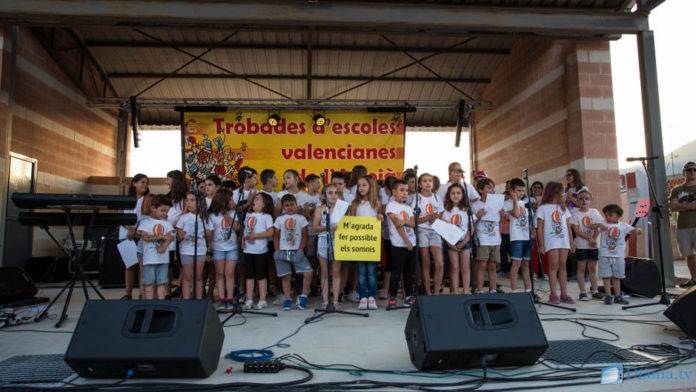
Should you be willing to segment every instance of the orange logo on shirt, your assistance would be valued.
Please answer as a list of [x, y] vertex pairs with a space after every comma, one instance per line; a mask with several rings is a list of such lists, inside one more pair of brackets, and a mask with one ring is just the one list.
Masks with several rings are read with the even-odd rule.
[[285, 228], [289, 230], [293, 230], [296, 227], [297, 223], [295, 219], [293, 218], [288, 218], [284, 223]]
[[520, 206], [519, 207], [519, 212], [521, 215], [525, 215], [525, 212], [524, 207]]
[[461, 215], [457, 214], [456, 214], [452, 216], [450, 220], [451, 223], [458, 226], [459, 227], [461, 227], [462, 223], [462, 219]]
[[551, 215], [551, 217], [552, 221], [556, 223], [560, 223], [561, 221], [561, 216], [559, 211], [554, 211]]
[[409, 218], [407, 212], [402, 210], [400, 213], [400, 218], [403, 220], [408, 220]]
[[162, 235], [164, 230], [162, 225], [161, 224], [157, 224], [152, 228], [153, 235]]
[[619, 234], [619, 230], [617, 227], [613, 227], [608, 230], [608, 234], [611, 239], [618, 239]]
[[584, 216], [581, 221], [583, 226], [590, 226], [592, 223], [592, 221], [590, 217], [588, 216]]
[[230, 223], [227, 218], [228, 217], [223, 217], [223, 219], [221, 221], [221, 228], [224, 229], [228, 229], [230, 227]]
[[431, 203], [427, 203], [425, 207], [425, 211], [428, 215], [433, 214], [433, 205]]

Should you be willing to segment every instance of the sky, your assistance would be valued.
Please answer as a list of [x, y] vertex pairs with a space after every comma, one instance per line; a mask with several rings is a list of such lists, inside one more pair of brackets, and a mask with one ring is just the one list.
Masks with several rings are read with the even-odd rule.
[[[696, 15], [696, 0], [667, 0], [650, 14], [650, 26], [655, 35], [663, 140], [665, 153], [696, 139], [696, 132], [691, 115], [694, 110], [692, 97], [696, 92], [696, 54], [692, 49], [689, 15]], [[624, 160], [628, 157], [645, 156], [645, 144], [642, 115], [642, 108], [636, 38], [633, 34], [610, 43], [619, 165], [620, 169], [631, 165]], [[469, 153], [468, 136], [463, 133], [460, 148], [454, 147], [454, 132], [407, 132], [404, 164], [407, 169], [418, 163], [420, 173], [428, 172], [447, 180], [447, 165], [453, 161], [460, 161], [468, 177], [469, 169]], [[141, 132], [141, 148], [131, 148], [131, 161], [129, 175], [141, 172], [152, 177], [164, 177], [169, 170], [181, 167], [180, 137], [178, 129], [173, 131], [153, 131]], [[428, 151], [426, 160], [423, 156], [423, 151]], [[437, 154], [429, 153], [437, 150]]]

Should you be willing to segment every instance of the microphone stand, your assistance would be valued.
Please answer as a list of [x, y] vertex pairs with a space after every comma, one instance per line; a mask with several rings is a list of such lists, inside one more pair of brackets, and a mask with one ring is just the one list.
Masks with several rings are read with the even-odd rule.
[[195, 209], [198, 214], [195, 214], [194, 237], [194, 247], [193, 270], [193, 293], [191, 298], [195, 300], [196, 299], [197, 277], [197, 265], [196, 267], [198, 252], [198, 220], [200, 214], [204, 227], [205, 232], [205, 222], [202, 217], [202, 206], [200, 198], [201, 198], [200, 192], [198, 186], [197, 175], [194, 179], [194, 184], [195, 204]]
[[[532, 234], [533, 220], [536, 215], [536, 208], [531, 201], [531, 189], [529, 183], [529, 168], [524, 169], [526, 187], [528, 204], [529, 208], [527, 213], [528, 217], [528, 224], [530, 253], [533, 239]], [[576, 312], [576, 308], [567, 307], [562, 305], [545, 302], [540, 301], [538, 296], [535, 294], [534, 281], [534, 273], [532, 261], [530, 259], [529, 265], [531, 289], [531, 295], [534, 303], [540, 305], [544, 305], [569, 311]], [[540, 252], [537, 251], [537, 260], [539, 268], [542, 268], [542, 262]], [[568, 239], [571, 241], [574, 239], [570, 238]]]
[[[218, 311], [218, 313], [230, 313], [221, 323], [224, 328], [227, 321], [237, 314], [249, 314], [262, 315], [276, 317], [279, 315], [275, 312], [264, 312], [260, 311], [244, 310], [241, 303], [236, 300], [232, 302], [232, 310]], [[241, 209], [242, 205], [241, 203], [245, 202], [244, 193], [244, 186], [246, 179], [247, 173], [242, 170], [240, 177], [240, 188], [238, 188], [239, 192], [228, 235], [231, 236], [234, 222], [237, 216], [237, 211]], [[240, 212], [240, 230], [234, 235], [237, 235], [237, 246], [238, 260], [242, 261], [243, 254], [240, 250], [242, 245], [243, 235], [243, 226], [246, 212], [243, 208]], [[246, 282], [240, 282], [240, 287]]]
[[654, 213], [656, 224], [658, 251], [652, 253], [659, 255], [660, 264], [661, 288], [661, 292], [660, 299], [656, 302], [636, 305], [622, 306], [622, 310], [647, 306], [658, 305], [663, 305], [668, 306], [672, 303], [666, 290], [666, 286], [664, 272], [664, 261], [662, 255], [663, 245], [661, 233], [661, 222], [663, 218], [663, 214], [662, 205], [660, 204], [654, 189], [653, 181], [648, 171], [646, 161], [655, 159], [658, 157], [641, 157], [634, 160], [640, 160], [645, 171], [646, 176], [648, 180], [650, 194], [652, 198], [653, 205], [652, 212]]
[[[331, 231], [330, 208], [326, 191], [325, 173], [321, 172], [321, 178], [323, 187], [323, 191], [322, 191], [326, 208], [324, 212], [326, 219], [326, 225], [325, 229], [327, 237], [326, 264], [326, 267], [322, 273], [321, 292], [323, 295], [323, 288], [325, 284], [328, 285], [328, 271], [332, 266], [332, 261], [331, 256], [333, 252], [329, 251], [333, 248], [333, 242], [331, 236]], [[332, 301], [329, 301], [325, 310], [315, 309], [315, 315], [305, 319], [304, 323], [308, 324], [322, 317], [327, 314], [338, 313], [358, 316], [369, 317], [369, 313], [363, 313], [340, 310], [336, 310]]]

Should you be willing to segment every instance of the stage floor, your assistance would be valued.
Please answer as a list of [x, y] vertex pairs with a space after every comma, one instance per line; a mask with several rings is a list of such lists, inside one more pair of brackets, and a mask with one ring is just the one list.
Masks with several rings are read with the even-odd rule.
[[[291, 347], [271, 349], [276, 356], [291, 353], [299, 354], [313, 364], [351, 364], [367, 369], [414, 371], [404, 337], [404, 327], [409, 310], [384, 311], [385, 301], [379, 301], [380, 310], [368, 311], [369, 318], [335, 314], [325, 316], [323, 320], [305, 326], [294, 336], [284, 341]], [[548, 341], [583, 339], [583, 328], [571, 320], [578, 318], [598, 318], [604, 321], [582, 321], [613, 332], [619, 336], [619, 340], [607, 342], [622, 348], [641, 345], [666, 343], [686, 349], [693, 347], [679, 340], [685, 334], [661, 314], [666, 307], [659, 305], [623, 311], [619, 305], [606, 306], [600, 301], [576, 302], [577, 314], [545, 306], [536, 306]], [[145, 382], [183, 382], [198, 384], [220, 384], [238, 382], [272, 383], [303, 378], [303, 372], [288, 369], [276, 374], [244, 374], [242, 364], [223, 357], [232, 350], [264, 348], [295, 332], [312, 313], [318, 299], [312, 297], [307, 310], [283, 311], [280, 306], [272, 306], [267, 310], [279, 313], [277, 318], [249, 315], [244, 319], [238, 315], [229, 320], [225, 329], [225, 339], [218, 368], [211, 377], [201, 380], [149, 380]], [[47, 318], [38, 323], [34, 322], [0, 329], [0, 361], [17, 355], [64, 354], [84, 303], [84, 296], [81, 289], [74, 292], [68, 312], [69, 317], [60, 328], [54, 328], [55, 321]], [[611, 386], [616, 391], [696, 390], [696, 356], [663, 372], [639, 378], [624, 379], [623, 384]], [[310, 383], [369, 380], [390, 382], [446, 384], [468, 380], [466, 375], [436, 376], [430, 374], [385, 374], [331, 370], [313, 370], [314, 378]], [[564, 365], [547, 363], [528, 367], [504, 370], [489, 369], [488, 376], [502, 377], [542, 375], [549, 365], [567, 369]], [[510, 390], [516, 387], [528, 387], [549, 388], [549, 384], [541, 381], [505, 382], [488, 381], [479, 390], [496, 389]], [[599, 375], [577, 381], [589, 383], [585, 385], [567, 386], [575, 381], [563, 381], [567, 385], [560, 390], [593, 391], [600, 383]], [[584, 333], [593, 338], [616, 339], [612, 334], [588, 328]], [[108, 299], [119, 299], [123, 293], [120, 289], [101, 290]], [[52, 297], [58, 293], [58, 288], [42, 288], [37, 296]], [[75, 384], [104, 383], [116, 380], [91, 380], [78, 378], [71, 381]], [[676, 262], [677, 276], [687, 276], [684, 263]], [[577, 283], [573, 281], [569, 283], [569, 293], [576, 299], [578, 292]], [[540, 294], [543, 300], [547, 299], [548, 281], [542, 281]], [[629, 298], [631, 304], [650, 303], [655, 299]], [[60, 301], [49, 313], [58, 316], [64, 302]], [[658, 322], [649, 324], [606, 319], [614, 319]], [[357, 304], [346, 302], [346, 310], [356, 310]], [[509, 289], [509, 279], [501, 278], [503, 287]], [[482, 376], [481, 370], [473, 370], [466, 374]], [[36, 310], [27, 310], [22, 316], [30, 316]], [[682, 293], [683, 289], [673, 288], [669, 292]], [[144, 380], [127, 380], [124, 384], [139, 382]], [[232, 367], [231, 374], [225, 371]], [[386, 390], [400, 389], [393, 387]]]

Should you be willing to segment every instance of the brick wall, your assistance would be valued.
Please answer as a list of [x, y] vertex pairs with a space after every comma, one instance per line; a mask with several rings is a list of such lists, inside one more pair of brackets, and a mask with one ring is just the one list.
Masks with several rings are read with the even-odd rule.
[[529, 168], [530, 180], [565, 182], [563, 176], [568, 168], [578, 168], [593, 194], [595, 206], [619, 202], [619, 183], [609, 49], [608, 42], [562, 41], [526, 39], [518, 41], [496, 71], [491, 83], [484, 92], [482, 99], [492, 101], [494, 108], [491, 112], [475, 112], [474, 142], [472, 149], [477, 170], [484, 170], [502, 187], [507, 179], [521, 177], [523, 168]]
[[[116, 161], [116, 150], [117, 120], [103, 111], [86, 107], [87, 98], [60, 69], [28, 28], [20, 28], [18, 37], [14, 100], [12, 108], [12, 132], [9, 150], [38, 160], [37, 192], [48, 193], [88, 193], [87, 179], [91, 176], [113, 176], [117, 174]], [[0, 136], [5, 134], [9, 81], [9, 66], [11, 34], [10, 30], [4, 30], [3, 49], [2, 95], [0, 102]], [[58, 253], [51, 241], [41, 230], [34, 230], [34, 256]], [[0, 139], [4, 142], [4, 135]]]

